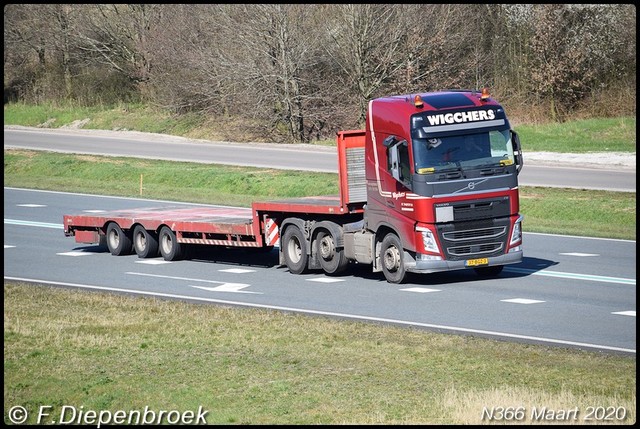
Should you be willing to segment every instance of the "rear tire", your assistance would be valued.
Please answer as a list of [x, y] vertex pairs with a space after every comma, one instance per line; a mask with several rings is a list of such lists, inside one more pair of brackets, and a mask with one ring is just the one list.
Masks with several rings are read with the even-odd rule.
[[320, 231], [317, 236], [316, 241], [316, 253], [321, 267], [327, 275], [337, 275], [343, 273], [347, 268], [349, 262], [344, 253], [344, 249], [336, 249], [336, 240], [330, 232], [324, 231]]
[[175, 261], [183, 258], [184, 254], [184, 246], [177, 242], [177, 238], [174, 232], [169, 228], [165, 226], [160, 230], [158, 242], [159, 242], [159, 249], [161, 254], [166, 261]]
[[386, 279], [390, 283], [399, 284], [404, 282], [406, 278], [406, 270], [404, 265], [403, 256], [404, 252], [399, 238], [393, 233], [389, 233], [383, 239], [381, 247], [381, 260], [382, 270]]
[[133, 237], [133, 243], [134, 249], [139, 258], [150, 258], [158, 256], [158, 238], [155, 232], [149, 232], [142, 225], [138, 225], [134, 228]]
[[291, 273], [296, 274], [302, 274], [307, 271], [308, 261], [308, 254], [306, 241], [301, 231], [297, 226], [292, 225], [286, 228], [282, 241], [282, 249], [285, 262]]
[[132, 253], [132, 242], [130, 236], [121, 229], [117, 223], [113, 222], [108, 225], [106, 233], [106, 238], [107, 246], [111, 254], [115, 256], [127, 255]]

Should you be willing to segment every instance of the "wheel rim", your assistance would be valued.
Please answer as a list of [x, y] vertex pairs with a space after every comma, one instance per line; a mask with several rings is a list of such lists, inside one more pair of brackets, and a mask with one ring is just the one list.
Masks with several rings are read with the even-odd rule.
[[168, 255], [171, 251], [172, 245], [171, 237], [168, 234], [164, 234], [162, 238], [162, 242], [161, 243], [163, 252]]
[[112, 248], [115, 249], [119, 246], [120, 240], [120, 238], [117, 230], [113, 229], [115, 230], [112, 230], [109, 236], [109, 244], [110, 242]]
[[292, 262], [297, 264], [301, 260], [302, 256], [302, 249], [300, 243], [296, 237], [291, 237], [288, 243], [287, 251]]
[[324, 235], [320, 241], [320, 251], [321, 257], [325, 260], [329, 261], [334, 258], [335, 252], [335, 246], [332, 237], [328, 235]]
[[390, 272], [397, 271], [400, 265], [400, 254], [398, 250], [395, 246], [391, 246], [387, 248], [384, 254], [384, 265], [386, 269]]
[[146, 248], [146, 239], [145, 235], [141, 232], [137, 234], [136, 239], [136, 245], [138, 249], [143, 250]]

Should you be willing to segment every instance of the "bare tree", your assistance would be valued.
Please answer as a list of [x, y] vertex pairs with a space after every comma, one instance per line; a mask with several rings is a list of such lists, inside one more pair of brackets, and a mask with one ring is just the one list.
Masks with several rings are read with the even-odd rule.
[[364, 124], [368, 100], [376, 96], [384, 85], [390, 82], [392, 78], [405, 64], [405, 59], [401, 54], [401, 49], [407, 34], [407, 28], [402, 25], [400, 10], [397, 5], [377, 4], [337, 4], [333, 15], [327, 21], [327, 31], [333, 42], [327, 49], [327, 53], [346, 77], [346, 81], [357, 100], [359, 113], [358, 122]]
[[[606, 75], [614, 71], [613, 67], [616, 47], [611, 41], [615, 33], [610, 26], [613, 22], [607, 18], [607, 11], [611, 11], [610, 6], [574, 5], [538, 5], [534, 10], [535, 16], [534, 23], [535, 33], [531, 43], [534, 66], [531, 71], [531, 81], [535, 89], [549, 101], [551, 119], [562, 120], [568, 111], [575, 107], [578, 102], [591, 94], [591, 90], [600, 83], [608, 80]], [[602, 22], [608, 23], [603, 27]]]
[[287, 133], [293, 141], [302, 142], [308, 141], [305, 122], [306, 118], [305, 105], [313, 94], [304, 91], [309, 77], [308, 70], [312, 69], [317, 61], [317, 56], [313, 54], [314, 34], [307, 27], [307, 23], [312, 22], [315, 5], [273, 4], [262, 4], [258, 5], [229, 5], [221, 10], [222, 14], [221, 19], [224, 24], [219, 28], [226, 36], [226, 46], [220, 50], [220, 70], [232, 83], [236, 101], [245, 108], [249, 107], [254, 116], [270, 120], [272, 131], [277, 131], [278, 127], [284, 126]]
[[93, 60], [97, 61], [122, 74], [139, 85], [140, 92], [146, 96], [146, 88], [154, 62], [154, 53], [150, 42], [162, 28], [164, 6], [157, 4], [100, 4], [96, 5], [85, 5], [86, 10], [87, 26], [80, 35], [84, 43], [82, 48]]

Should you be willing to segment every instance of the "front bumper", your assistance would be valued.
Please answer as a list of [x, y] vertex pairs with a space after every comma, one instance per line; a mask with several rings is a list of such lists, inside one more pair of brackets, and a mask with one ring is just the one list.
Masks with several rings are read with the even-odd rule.
[[[417, 254], [415, 258], [406, 252], [404, 254], [405, 259], [404, 261], [406, 271], [417, 273], [430, 273], [446, 271], [458, 270], [477, 267], [469, 267], [465, 266], [465, 260], [450, 261], [444, 260], [428, 260], [422, 259], [422, 255]], [[513, 251], [503, 255], [488, 258], [488, 265], [482, 265], [481, 267], [505, 265], [510, 264], [516, 264], [522, 262], [523, 256], [523, 250]]]

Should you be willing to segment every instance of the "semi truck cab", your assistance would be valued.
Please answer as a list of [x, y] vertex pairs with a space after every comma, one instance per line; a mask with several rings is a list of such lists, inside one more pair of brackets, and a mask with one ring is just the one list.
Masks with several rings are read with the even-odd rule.
[[500, 273], [504, 265], [522, 262], [522, 217], [519, 213], [518, 176], [523, 164], [519, 137], [511, 128], [504, 110], [485, 89], [481, 91], [449, 91], [388, 97], [370, 100], [365, 133], [365, 168], [367, 199], [364, 211], [363, 232], [350, 232], [350, 227], [345, 227], [345, 249], [348, 258], [360, 259], [351, 249], [362, 248], [364, 240], [373, 247], [371, 261], [374, 271], [382, 271], [389, 282], [398, 283], [404, 281], [406, 272], [427, 273], [472, 268], [480, 275], [489, 276]]

